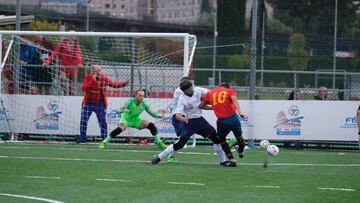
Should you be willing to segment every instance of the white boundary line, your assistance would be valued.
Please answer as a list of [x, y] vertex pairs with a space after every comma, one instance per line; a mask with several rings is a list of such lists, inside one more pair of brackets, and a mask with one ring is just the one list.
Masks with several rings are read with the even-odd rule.
[[279, 186], [270, 186], [262, 185], [264, 186], [258, 185], [259, 186], [253, 185], [255, 186], [244, 186], [242, 187], [249, 188], [271, 188], [278, 189], [281, 187]]
[[[0, 147], [0, 149], [35, 149], [54, 150], [79, 151], [94, 151], [113, 152], [125, 152], [144, 153], [158, 153], [161, 151], [149, 150], [142, 150], [124, 149], [93, 149], [75, 148], [58, 148], [40, 147]], [[211, 155], [214, 153], [198, 152], [178, 152], [178, 154], [182, 154], [199, 155]]]
[[340, 191], [353, 192], [357, 190], [353, 189], [341, 188], [325, 188], [319, 187], [316, 189], [323, 190], [327, 190], [336, 191]]
[[96, 178], [95, 180], [99, 181], [103, 181], [116, 182], [134, 182], [132, 180], [128, 180], [118, 179], [106, 179]]
[[168, 184], [183, 185], [194, 185], [201, 186], [205, 186], [205, 184], [204, 183], [200, 183], [186, 182], [167, 182]]
[[65, 203], [57, 200], [55, 200], [44, 198], [36, 197], [32, 196], [18, 195], [14, 194], [0, 193], [0, 196], [5, 196], [14, 197], [28, 199], [36, 200], [41, 201], [53, 203]]
[[53, 177], [39, 176], [25, 176], [25, 178], [40, 179], [61, 179], [61, 177]]
[[[99, 162], [108, 162], [127, 163], [150, 163], [150, 160], [120, 160], [98, 159], [91, 159], [75, 158], [43, 157], [35, 157], [13, 156], [1, 156], [0, 154], [0, 160], [1, 158], [6, 159], [24, 159], [41, 160], [45, 160], [66, 161], [78, 161]], [[271, 163], [271, 166], [308, 166], [329, 167], [360, 167], [360, 164], [319, 164], [293, 163]], [[180, 162], [186, 164], [208, 165], [218, 165], [218, 163], [214, 162], [205, 162], [201, 163], [197, 162]], [[263, 166], [263, 163], [240, 163], [237, 165], [250, 166]]]

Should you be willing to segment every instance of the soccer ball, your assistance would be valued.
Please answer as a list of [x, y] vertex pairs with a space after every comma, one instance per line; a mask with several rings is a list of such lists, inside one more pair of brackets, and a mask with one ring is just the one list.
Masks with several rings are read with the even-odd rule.
[[274, 157], [278, 155], [279, 153], [279, 148], [275, 145], [271, 145], [267, 147], [267, 155], [268, 155], [272, 157]]
[[259, 145], [261, 149], [262, 148], [268, 148], [266, 147], [270, 146], [270, 142], [267, 140], [262, 140]]

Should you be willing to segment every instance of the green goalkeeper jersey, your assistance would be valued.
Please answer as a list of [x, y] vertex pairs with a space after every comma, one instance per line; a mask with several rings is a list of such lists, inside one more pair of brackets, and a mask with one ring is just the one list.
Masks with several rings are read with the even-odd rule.
[[136, 104], [136, 100], [135, 98], [131, 98], [126, 102], [124, 107], [126, 107], [127, 111], [122, 114], [123, 118], [129, 121], [134, 120], [140, 117], [141, 113], [145, 110], [148, 113], [153, 117], [155, 118], [159, 118], [159, 115], [151, 110], [148, 104], [147, 104], [143, 101], [138, 105]]

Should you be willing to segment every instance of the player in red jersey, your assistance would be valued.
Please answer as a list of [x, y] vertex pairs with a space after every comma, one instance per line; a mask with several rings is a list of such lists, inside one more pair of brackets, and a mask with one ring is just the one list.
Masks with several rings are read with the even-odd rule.
[[235, 90], [231, 89], [227, 83], [221, 83], [220, 87], [208, 92], [206, 96], [203, 100], [201, 105], [203, 106], [209, 103], [212, 107], [214, 112], [218, 119], [217, 122], [217, 129], [218, 135], [222, 142], [226, 141], [226, 137], [232, 130], [239, 146], [238, 151], [240, 159], [244, 157], [244, 153], [245, 141], [242, 136], [242, 132], [241, 128], [240, 117], [246, 120], [248, 119], [247, 114], [243, 113], [238, 102]]

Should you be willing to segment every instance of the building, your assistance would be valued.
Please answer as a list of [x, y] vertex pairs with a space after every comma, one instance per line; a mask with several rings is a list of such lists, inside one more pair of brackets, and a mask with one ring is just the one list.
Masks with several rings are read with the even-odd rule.
[[135, 20], [139, 20], [159, 22], [166, 23], [189, 24], [196, 24], [197, 21], [200, 15], [201, 1], [203, 0], [91, 0], [89, 4], [90, 10], [99, 13], [117, 18], [121, 18]]
[[78, 12], [79, 4], [77, 3], [56, 2], [47, 1], [49, 2], [41, 2], [41, 8], [50, 11], [52, 10], [57, 12], [60, 13], [71, 15], [76, 15]]

